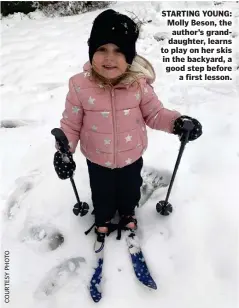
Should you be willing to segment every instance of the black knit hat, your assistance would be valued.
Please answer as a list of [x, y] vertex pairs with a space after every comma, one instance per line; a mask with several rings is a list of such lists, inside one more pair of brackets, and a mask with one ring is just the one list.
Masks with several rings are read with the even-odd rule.
[[97, 16], [93, 23], [90, 37], [88, 41], [89, 49], [89, 58], [91, 63], [94, 54], [99, 47], [105, 44], [110, 43], [117, 45], [120, 49], [120, 50], [125, 56], [126, 62], [131, 65], [136, 54], [136, 49], [135, 44], [138, 38], [139, 34], [139, 29], [136, 23], [131, 19], [127, 16], [119, 13], [111, 9], [108, 9]]

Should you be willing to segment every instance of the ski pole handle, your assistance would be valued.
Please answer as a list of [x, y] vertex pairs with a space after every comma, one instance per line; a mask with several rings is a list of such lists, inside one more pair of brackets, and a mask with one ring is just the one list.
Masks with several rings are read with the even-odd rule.
[[182, 128], [183, 132], [181, 136], [180, 137], [180, 141], [185, 144], [188, 142], [189, 135], [192, 130], [193, 130], [194, 126], [193, 122], [191, 120], [185, 119], [184, 118], [183, 126]]
[[70, 148], [69, 145], [68, 140], [66, 136], [62, 130], [58, 128], [54, 128], [51, 132], [53, 136], [55, 136], [56, 141], [59, 147], [59, 149], [62, 154], [62, 158], [65, 163], [69, 163], [70, 161], [69, 157], [67, 155], [67, 151], [68, 153]]
[[59, 128], [54, 128], [53, 130], [52, 128], [51, 134], [55, 137], [56, 141], [59, 146], [59, 150], [63, 153], [65, 153], [69, 151], [70, 147], [69, 148], [69, 143], [67, 138], [63, 131]]

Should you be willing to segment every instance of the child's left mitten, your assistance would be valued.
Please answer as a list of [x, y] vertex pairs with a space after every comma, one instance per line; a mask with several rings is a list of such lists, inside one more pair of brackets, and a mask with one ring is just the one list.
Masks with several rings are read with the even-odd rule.
[[198, 138], [202, 135], [202, 126], [200, 122], [196, 119], [192, 118], [188, 116], [182, 115], [184, 116], [181, 116], [174, 121], [173, 133], [181, 137], [184, 132], [185, 134], [185, 132], [183, 128], [184, 121], [191, 121], [193, 125], [193, 129], [190, 131], [188, 140], [191, 141], [192, 141]]

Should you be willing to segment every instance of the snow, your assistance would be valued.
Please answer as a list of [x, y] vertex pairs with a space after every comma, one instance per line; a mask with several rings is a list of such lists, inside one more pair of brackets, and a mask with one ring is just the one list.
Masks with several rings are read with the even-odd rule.
[[[81, 71], [83, 65], [88, 59], [87, 39], [94, 19], [101, 10], [76, 16], [47, 19], [39, 13], [31, 13], [29, 17], [19, 14], [2, 19], [1, 78], [1, 126], [0, 131], [2, 172], [1, 181], [2, 249], [10, 251], [10, 302], [7, 307], [13, 307], [36, 308], [94, 307], [95, 303], [90, 299], [88, 287], [94, 263], [93, 245], [94, 231], [85, 237], [84, 232], [93, 222], [93, 216], [77, 217], [71, 212], [76, 201], [70, 182], [57, 179], [52, 163], [55, 150], [51, 129], [58, 126], [64, 106], [69, 77]], [[238, 273], [238, 205], [239, 145], [238, 141], [239, 125], [239, 70], [235, 72], [233, 82], [178, 83], [176, 74], [166, 74], [158, 54], [165, 41], [157, 41], [154, 37], [170, 35], [160, 15], [160, 9], [214, 8], [212, 2], [178, 2], [119, 2], [112, 7], [121, 12], [132, 11], [141, 18], [152, 22], [143, 26], [137, 46], [138, 53], [148, 59], [154, 66], [157, 76], [154, 86], [157, 94], [167, 107], [198, 118], [203, 126], [203, 137], [186, 145], [170, 198], [175, 211], [168, 217], [160, 216], [155, 209], [156, 203], [166, 197], [167, 188], [161, 186], [137, 212], [139, 224], [139, 235], [144, 253], [154, 279], [158, 285], [158, 290], [150, 292], [139, 284], [134, 276], [124, 240], [116, 241], [115, 233], [106, 240], [104, 264], [103, 298], [98, 305], [102, 307], [124, 307], [205, 308], [233, 308], [237, 307]], [[144, 156], [144, 166], [156, 168], [167, 177], [173, 170], [180, 144], [175, 136], [148, 129], [149, 147]], [[79, 151], [74, 155], [77, 166], [75, 180], [80, 198], [91, 206], [91, 196], [85, 159]], [[239, 3], [233, 2], [223, 2], [215, 8], [232, 9], [234, 13], [235, 38], [234, 53], [235, 64], [239, 67], [238, 30]]]

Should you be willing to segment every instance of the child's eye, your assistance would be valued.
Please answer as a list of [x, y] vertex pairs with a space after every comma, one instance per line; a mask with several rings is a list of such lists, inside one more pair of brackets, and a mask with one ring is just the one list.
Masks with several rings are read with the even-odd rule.
[[114, 51], [117, 53], [121, 53], [121, 50], [119, 48]]

